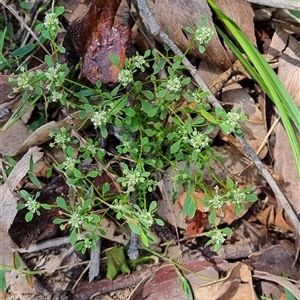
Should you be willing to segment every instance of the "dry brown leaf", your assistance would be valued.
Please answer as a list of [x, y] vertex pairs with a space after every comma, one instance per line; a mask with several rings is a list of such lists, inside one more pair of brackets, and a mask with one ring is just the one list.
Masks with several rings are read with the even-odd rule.
[[33, 132], [29, 132], [23, 122], [19, 120], [16, 124], [20, 124], [13, 126], [4, 132], [0, 132], [0, 138], [5, 140], [5, 143], [0, 144], [0, 154], [7, 156], [12, 156], [12, 157], [25, 152], [32, 147], [39, 145], [51, 139], [49, 134], [53, 128], [59, 128], [67, 126], [71, 124], [78, 128], [84, 121], [79, 118], [79, 112], [74, 112], [69, 116], [62, 120], [57, 122], [53, 121], [46, 124], [40, 127]]
[[110, 62], [110, 55], [113, 54], [117, 55], [121, 66], [123, 66], [125, 61], [127, 44], [130, 39], [131, 35], [129, 27], [124, 25], [114, 25], [116, 13], [122, 0], [105, 0], [103, 1], [93, 0], [86, 12], [69, 26], [64, 41], [64, 45], [66, 49], [66, 59], [71, 64], [76, 63], [79, 57], [83, 57], [82, 72], [83, 76], [89, 80], [94, 85], [98, 80], [105, 84], [115, 84], [118, 80], [119, 68]]
[[[185, 52], [192, 39], [191, 35], [185, 32], [185, 28], [188, 27], [195, 28], [195, 22], [201, 22], [201, 17], [204, 16], [207, 20], [207, 26], [214, 29], [214, 24], [212, 20], [212, 13], [206, 1], [200, 0], [191, 0], [187, 1], [181, 0], [170, 0], [158, 1], [146, 0], [147, 3], [153, 15], [157, 22], [163, 30], [168, 32], [171, 38], [183, 52]], [[215, 1], [220, 7], [221, 9], [230, 14], [246, 33], [251, 41], [255, 42], [253, 19], [253, 12], [250, 4], [245, 1], [232, 0], [228, 1], [223, 0]], [[207, 44], [205, 53], [200, 54], [198, 50], [198, 45], [194, 45], [189, 52], [196, 57], [200, 57], [225, 70], [229, 68], [234, 60], [234, 58], [231, 53], [226, 50], [220, 42], [217, 34], [216, 33], [211, 42]], [[175, 18], [167, 16], [176, 16]], [[230, 9], [234, 6], [234, 10]]]
[[194, 290], [195, 299], [200, 300], [205, 300], [218, 299], [223, 300], [227, 299], [236, 300], [245, 299], [254, 300], [258, 300], [254, 290], [252, 282], [252, 278], [250, 269], [246, 264], [238, 263], [229, 273], [226, 277], [222, 279], [215, 282], [196, 287]]
[[[182, 288], [178, 275], [174, 266], [170, 265], [164, 265], [153, 272], [137, 287], [128, 300], [138, 300], [145, 299], [149, 300], [166, 299], [187, 299]], [[209, 282], [203, 278], [208, 278], [215, 281], [218, 277], [218, 273], [216, 269], [228, 270], [232, 264], [224, 263], [220, 261], [215, 261], [216, 265], [211, 263], [206, 260], [196, 260], [182, 264], [184, 268], [191, 270], [194, 274], [189, 274], [183, 271], [184, 275], [187, 279], [193, 289], [202, 284]], [[208, 300], [216, 299], [213, 297]]]
[[[29, 150], [15, 166], [4, 184], [0, 188], [0, 202], [1, 206], [0, 213], [0, 264], [13, 266], [13, 249], [17, 247], [11, 239], [8, 233], [9, 230], [17, 213], [16, 207], [18, 198], [13, 192], [20, 181], [27, 174], [31, 156], [35, 164], [43, 155], [38, 147], [34, 147]], [[17, 291], [21, 295], [24, 293], [36, 293], [35, 289], [30, 288], [27, 283], [24, 276], [20, 276], [20, 273], [15, 271], [6, 272], [6, 278], [8, 286], [10, 285], [13, 290]]]

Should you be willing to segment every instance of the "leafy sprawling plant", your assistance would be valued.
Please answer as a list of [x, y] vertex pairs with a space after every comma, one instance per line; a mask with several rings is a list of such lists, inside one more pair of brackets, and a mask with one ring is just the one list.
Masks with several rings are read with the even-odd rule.
[[[120, 68], [119, 83], [112, 89], [102, 86], [99, 81], [93, 89], [71, 79], [67, 65], [58, 63], [59, 56], [45, 56], [45, 70], [29, 71], [24, 64], [18, 77], [11, 79], [15, 91], [22, 91], [22, 102], [16, 118], [20, 116], [20, 110], [37, 103], [45, 123], [48, 109], [59, 106], [78, 110], [83, 124], [91, 123], [91, 129], [95, 134], [87, 138], [80, 136], [80, 130], [70, 126], [52, 130], [50, 147], [60, 147], [64, 154], [64, 161], [57, 165], [53, 162], [57, 171], [65, 177], [68, 184], [76, 194], [76, 203], [70, 204], [67, 199], [58, 196], [56, 205], [62, 210], [62, 217], [53, 221], [64, 229], [70, 229], [70, 242], [83, 252], [94, 246], [99, 237], [105, 235], [100, 225], [102, 219], [107, 212], [119, 219], [125, 220], [131, 230], [140, 236], [142, 243], [147, 246], [156, 241], [149, 228], [154, 224], [163, 225], [163, 221], [155, 217], [158, 202], [149, 200], [149, 194], [157, 187], [159, 175], [170, 165], [179, 172], [173, 179], [176, 185], [183, 185], [187, 193], [183, 208], [183, 215], [192, 218], [195, 214], [198, 205], [193, 193], [197, 190], [202, 190], [206, 195], [203, 201], [208, 212], [212, 230], [206, 234], [209, 238], [209, 244], [214, 244], [216, 251], [220, 248], [227, 235], [231, 234], [230, 228], [219, 229], [216, 218], [223, 205], [235, 203], [236, 214], [242, 209], [244, 201], [256, 201], [256, 196], [252, 195], [252, 188], [241, 189], [229, 177], [224, 183], [220, 179], [213, 192], [203, 182], [202, 171], [206, 168], [210, 173], [209, 162], [213, 160], [222, 161], [222, 158], [216, 155], [211, 145], [210, 133], [218, 126], [225, 134], [235, 133], [242, 134], [240, 124], [246, 118], [240, 110], [227, 112], [221, 108], [213, 110], [204, 100], [208, 94], [197, 88], [190, 88], [191, 79], [185, 75], [185, 68], [182, 64], [183, 57], [164, 57], [154, 50], [145, 52], [126, 59], [125, 66], [121, 68], [118, 58], [113, 54], [110, 61]], [[46, 15], [47, 22], [38, 26], [41, 31], [41, 38], [49, 40], [55, 53], [64, 52], [63, 48], [57, 45], [55, 38], [60, 25], [56, 18], [63, 12], [58, 7], [52, 15]], [[41, 207], [49, 210], [49, 206], [38, 202], [39, 191], [34, 197], [24, 190], [20, 194], [24, 201], [18, 208], [28, 210], [25, 221], [30, 221]], [[195, 35], [195, 41], [199, 42], [201, 52], [212, 37], [212, 30], [206, 28], [202, 22], [195, 30], [190, 28], [186, 30]], [[109, 172], [122, 189], [117, 193], [112, 191], [109, 182], [104, 183], [100, 191], [93, 182], [94, 177], [100, 176], [105, 172]], [[114, 135], [115, 139], [114, 152], [109, 152], [100, 146], [102, 140]], [[100, 170], [85, 171], [79, 166], [88, 159], [98, 163]], [[118, 168], [108, 167], [111, 159], [119, 161]], [[179, 170], [176, 164], [181, 161], [185, 162], [184, 169]], [[79, 234], [83, 227], [90, 232], [83, 237]], [[200, 171], [195, 174], [190, 170], [193, 163]], [[162, 70], [166, 71], [167, 77], [160, 76]], [[97, 213], [101, 207], [102, 214]], [[32, 177], [37, 186], [36, 178]]]

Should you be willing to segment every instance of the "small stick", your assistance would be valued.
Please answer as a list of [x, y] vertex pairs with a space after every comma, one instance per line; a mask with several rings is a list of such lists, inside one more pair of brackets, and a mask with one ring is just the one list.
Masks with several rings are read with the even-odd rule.
[[[175, 55], [183, 57], [182, 61], [185, 66], [201, 89], [210, 93], [210, 94], [207, 98], [208, 102], [215, 107], [221, 107], [221, 106], [217, 99], [211, 93], [209, 89], [204, 82], [193, 65], [190, 62], [183, 54], [174, 42], [162, 31], [148, 7], [145, 0], [136, 0], [139, 11], [142, 17], [148, 24], [151, 33], [158, 38], [168, 45]], [[253, 161], [256, 166], [261, 172], [273, 191], [276, 197], [279, 201], [285, 210], [287, 214], [294, 226], [296, 232], [300, 235], [300, 222], [288, 201], [278, 186], [276, 182], [259, 158], [251, 147], [246, 140], [242, 137], [235, 134], [235, 136], [239, 141], [242, 145], [246, 153]]]

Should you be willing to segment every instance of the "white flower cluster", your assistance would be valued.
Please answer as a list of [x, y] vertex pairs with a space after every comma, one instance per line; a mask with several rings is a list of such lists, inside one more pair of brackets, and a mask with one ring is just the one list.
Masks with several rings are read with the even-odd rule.
[[122, 69], [119, 74], [118, 77], [118, 81], [125, 87], [126, 87], [131, 83], [133, 82], [133, 75], [131, 70], [126, 69]]
[[55, 30], [59, 24], [59, 21], [55, 13], [47, 13], [45, 14], [44, 25], [47, 31]]
[[68, 171], [74, 171], [76, 164], [80, 161], [72, 157], [66, 157], [65, 161], [61, 164], [63, 165], [65, 170]]
[[128, 169], [124, 169], [123, 173], [125, 177], [125, 179], [122, 183], [122, 186], [127, 188], [128, 193], [129, 192], [133, 192], [134, 191], [134, 187], [139, 183], [141, 183], [145, 182], [145, 179], [139, 171], [132, 171]]
[[239, 114], [235, 112], [228, 112], [227, 115], [227, 120], [223, 122], [224, 125], [228, 125], [232, 128], [232, 132], [236, 126], [237, 126], [239, 121], [240, 121], [240, 114]]
[[176, 76], [173, 77], [168, 79], [166, 86], [167, 89], [171, 92], [175, 92], [175, 93], [179, 92], [181, 88], [181, 84], [180, 79]]
[[135, 67], [140, 69], [144, 67], [142, 66], [145, 66], [146, 62], [145, 58], [143, 56], [139, 55], [138, 55], [133, 58], [134, 60]]
[[64, 150], [67, 148], [67, 144], [71, 141], [71, 137], [69, 133], [68, 134], [68, 129], [64, 127], [62, 127], [59, 132], [57, 132], [51, 131], [49, 134], [50, 137], [54, 137], [54, 143], [50, 143], [50, 147], [54, 147], [56, 143], [58, 145]]
[[198, 130], [194, 130], [189, 140], [189, 142], [194, 149], [198, 152], [199, 152], [204, 148], [208, 146], [211, 140], [210, 139], [208, 136], [202, 133], [197, 131]]
[[10, 82], [12, 82], [16, 80], [17, 87], [15, 87], [13, 88], [13, 92], [17, 92], [21, 89], [28, 90], [33, 90], [32, 82], [31, 82], [32, 80], [35, 76], [33, 72], [29, 71], [30, 72], [24, 72], [26, 71], [22, 68], [23, 73], [20, 74], [16, 79], [12, 78], [13, 81], [10, 80]]
[[107, 111], [103, 111], [105, 110], [101, 111], [96, 111], [93, 115], [91, 119], [91, 121], [93, 124], [95, 128], [100, 127], [106, 125], [106, 124], [108, 120], [108, 115]]
[[151, 227], [153, 224], [154, 223], [153, 218], [150, 212], [144, 211], [143, 212], [139, 212], [137, 213], [138, 219], [143, 221], [148, 227]]
[[44, 74], [49, 81], [52, 82], [56, 82], [58, 86], [59, 84], [58, 79], [64, 77], [65, 75], [63, 71], [61, 71], [61, 64], [57, 63], [56, 63], [54, 67], [49, 67], [48, 69], [44, 71]]
[[37, 212], [40, 206], [40, 203], [36, 201], [36, 200], [31, 197], [27, 198], [29, 199], [26, 199], [25, 207], [34, 214]]
[[237, 205], [241, 205], [244, 203], [242, 202], [246, 200], [247, 195], [244, 191], [239, 188], [237, 188], [227, 193], [226, 196], [227, 197], [232, 200], [230, 201]]
[[207, 44], [212, 38], [214, 34], [214, 32], [211, 28], [205, 27], [200, 27], [202, 28], [197, 28], [195, 31], [195, 35], [194, 37], [197, 42], [201, 45]]
[[84, 216], [82, 216], [76, 211], [71, 214], [70, 218], [67, 223], [72, 227], [73, 227], [77, 229], [81, 227], [83, 223], [84, 220]]
[[223, 244], [225, 241], [226, 234], [225, 234], [220, 230], [215, 230], [213, 235], [210, 237], [212, 241], [213, 244]]
[[53, 91], [50, 97], [49, 98], [51, 102], [55, 102], [60, 101], [63, 97], [63, 93], [57, 92], [58, 91]]

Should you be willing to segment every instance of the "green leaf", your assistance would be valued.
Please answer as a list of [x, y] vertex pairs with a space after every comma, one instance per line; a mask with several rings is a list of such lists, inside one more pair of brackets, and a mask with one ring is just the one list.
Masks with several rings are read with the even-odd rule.
[[77, 241], [77, 238], [76, 229], [73, 229], [71, 232], [70, 236], [69, 237], [70, 243], [73, 245], [75, 245]]
[[130, 221], [128, 221], [128, 224], [131, 230], [138, 235], [141, 235], [142, 231], [143, 232], [141, 228], [136, 224]]
[[225, 236], [228, 236], [232, 234], [232, 230], [228, 227], [227, 227], [223, 229], [222, 228], [222, 232], [225, 234], [227, 235]]
[[28, 176], [30, 180], [37, 188], [42, 189], [42, 186], [38, 179], [33, 173], [29, 173]]
[[186, 27], [185, 30], [187, 32], [194, 35], [195, 33], [195, 32], [192, 28], [188, 27]]
[[102, 194], [105, 195], [110, 189], [110, 184], [107, 182], [105, 182], [102, 187]]
[[109, 60], [110, 58], [110, 60], [112, 63], [120, 68], [121, 68], [121, 67], [118, 56], [115, 54], [111, 54]]
[[90, 171], [86, 176], [88, 177], [95, 178], [99, 175], [99, 171], [97, 171], [93, 170], [95, 171]]
[[131, 272], [127, 263], [125, 254], [124, 247], [116, 247], [109, 250], [106, 252], [107, 256], [107, 278], [108, 278], [112, 280], [121, 272], [124, 274], [128, 274]]
[[149, 100], [153, 100], [154, 99], [154, 95], [152, 91], [148, 90], [143, 90], [141, 91], [144, 96]]
[[205, 110], [203, 109], [201, 109], [200, 112], [202, 116], [210, 122], [214, 124], [218, 124], [218, 123], [212, 115]]
[[191, 195], [187, 195], [184, 201], [183, 210], [183, 217], [189, 216], [187, 217], [192, 218], [195, 216], [196, 210], [196, 202]]
[[226, 185], [229, 189], [233, 189], [235, 185], [233, 180], [229, 177], [227, 177]]
[[20, 190], [19, 194], [21, 198], [25, 199], [26, 200], [27, 200], [32, 197], [30, 195], [26, 190]]
[[179, 139], [178, 141], [171, 145], [170, 150], [171, 154], [173, 154], [177, 152], [178, 152], [179, 148], [180, 148], [181, 142], [183, 140]]
[[32, 211], [31, 211], [27, 212], [27, 214], [25, 215], [25, 219], [27, 223], [28, 222], [32, 221], [33, 217], [33, 215], [34, 215]]
[[0, 290], [3, 291], [1, 292], [5, 294], [7, 287], [6, 279], [5, 275], [5, 271], [1, 268], [0, 269]]
[[249, 194], [251, 195], [247, 195], [246, 200], [250, 202], [255, 202], [259, 199], [258, 198], [256, 195], [252, 194]]
[[143, 231], [140, 236], [143, 243], [147, 248], [149, 246], [149, 242], [148, 238]]
[[33, 43], [29, 43], [25, 45], [26, 46], [21, 47], [18, 49], [12, 52], [10, 55], [12, 57], [22, 56], [27, 54], [33, 51], [36, 47]]
[[39, 204], [42, 205], [40, 206], [46, 210], [50, 210], [52, 208], [51, 205], [44, 203]]
[[54, 10], [55, 15], [58, 16], [62, 15], [63, 14], [65, 10], [64, 6], [56, 6]]
[[68, 212], [69, 212], [69, 209], [64, 198], [60, 197], [57, 197], [56, 200], [56, 202], [58, 206], [59, 207]]
[[31, 288], [34, 288], [34, 284], [33, 275], [31, 274], [26, 274], [25, 277], [28, 284]]

